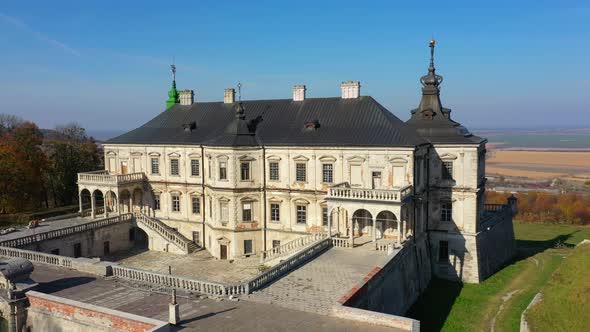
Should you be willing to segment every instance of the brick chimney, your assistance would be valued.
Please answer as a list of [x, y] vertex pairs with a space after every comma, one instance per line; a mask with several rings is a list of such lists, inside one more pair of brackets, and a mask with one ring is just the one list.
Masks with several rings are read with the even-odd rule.
[[349, 99], [356, 98], [360, 97], [360, 88], [361, 86], [359, 81], [349, 81], [341, 83], [342, 99]]
[[235, 89], [231, 88], [228, 88], [224, 90], [224, 103], [234, 103], [235, 101]]
[[194, 102], [194, 91], [192, 90], [183, 90], [179, 92], [180, 105], [192, 105]]
[[306, 86], [304, 85], [295, 85], [293, 88], [293, 101], [301, 101], [305, 100], [306, 94]]

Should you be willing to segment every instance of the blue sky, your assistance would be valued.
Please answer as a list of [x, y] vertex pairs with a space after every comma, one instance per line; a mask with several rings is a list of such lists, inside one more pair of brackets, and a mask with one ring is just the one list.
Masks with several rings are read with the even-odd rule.
[[445, 1], [428, 2], [390, 1], [196, 1], [191, 2], [111, 1], [22, 1], [0, 3], [0, 113], [12, 113], [33, 121], [46, 128], [75, 120], [90, 130], [135, 128], [162, 111], [170, 84], [169, 65], [174, 57], [178, 68], [177, 87], [195, 89], [197, 100], [206, 101], [222, 100], [223, 89], [242, 81], [244, 99], [290, 98], [292, 84], [307, 84], [309, 97], [338, 96], [340, 81], [361, 80], [363, 95], [371, 95], [403, 120], [408, 118], [410, 109], [417, 107], [420, 96], [419, 77], [426, 72], [429, 56], [428, 41], [432, 36], [437, 40], [436, 59], [437, 70], [445, 78], [442, 90], [442, 104], [453, 109], [454, 118], [471, 128], [510, 127], [589, 127], [590, 119], [587, 99], [590, 89], [590, 38], [590, 4], [579, 1], [489, 1], [487, 9], [472, 1], [461, 2]]

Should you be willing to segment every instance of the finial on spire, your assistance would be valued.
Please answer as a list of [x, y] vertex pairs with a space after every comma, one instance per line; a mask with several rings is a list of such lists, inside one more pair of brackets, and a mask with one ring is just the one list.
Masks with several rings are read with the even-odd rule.
[[435, 74], [434, 57], [434, 50], [436, 42], [433, 38], [429, 41], [430, 53], [430, 62], [428, 70], [428, 74], [422, 77], [420, 81], [425, 86], [432, 86], [437, 87], [441, 84], [443, 80], [442, 76]]
[[171, 66], [171, 70], [173, 78], [173, 81], [175, 81], [176, 69], [176, 68], [175, 64], [172, 64]]
[[237, 83], [238, 93], [238, 101], [241, 101], [241, 88], [242, 84], [239, 82]]
[[434, 39], [431, 39], [429, 43], [430, 51], [431, 55], [430, 62], [430, 68], [434, 69], [434, 50], [436, 42]]

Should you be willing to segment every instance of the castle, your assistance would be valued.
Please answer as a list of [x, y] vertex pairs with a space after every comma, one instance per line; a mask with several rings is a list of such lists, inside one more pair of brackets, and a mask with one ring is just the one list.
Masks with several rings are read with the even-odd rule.
[[373, 241], [399, 243], [410, 237], [427, 239], [428, 245], [420, 254], [431, 258], [433, 273], [439, 277], [477, 282], [485, 278], [512, 255], [514, 244], [511, 223], [502, 230], [489, 231], [490, 218], [484, 206], [486, 140], [473, 134], [451, 118], [451, 110], [442, 106], [439, 89], [444, 78], [436, 73], [434, 62], [435, 41], [430, 41], [431, 56], [427, 74], [421, 78], [422, 96], [418, 108], [411, 111], [411, 118], [404, 123], [370, 96], [361, 96], [361, 83], [354, 81], [342, 82], [342, 97], [307, 98], [305, 85], [294, 85], [292, 99], [237, 101], [235, 89], [225, 89], [223, 102], [195, 102], [193, 90], [178, 91], [173, 79], [166, 110], [142, 126], [104, 143], [106, 171], [79, 175], [80, 202], [91, 200], [93, 216], [99, 207], [108, 213], [140, 211], [165, 223], [219, 259], [233, 259], [261, 253], [313, 232], [325, 232], [334, 237], [347, 238], [353, 247], [356, 238], [364, 237]]

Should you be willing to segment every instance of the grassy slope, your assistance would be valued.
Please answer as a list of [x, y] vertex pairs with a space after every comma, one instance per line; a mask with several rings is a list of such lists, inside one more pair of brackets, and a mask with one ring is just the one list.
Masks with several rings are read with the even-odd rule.
[[584, 244], [575, 249], [572, 253], [556, 271], [549, 282], [542, 289], [543, 297], [542, 301], [530, 309], [527, 313], [527, 319], [533, 331], [587, 331], [590, 324], [590, 244]]
[[[571, 249], [550, 249], [561, 243], [572, 245], [586, 238], [590, 238], [590, 227], [584, 227], [564, 225], [534, 224], [524, 224], [516, 223], [515, 228], [518, 250], [518, 256], [514, 262], [480, 284], [461, 284], [435, 279], [420, 299], [407, 315], [421, 320], [422, 331], [489, 331], [493, 317], [497, 315], [495, 325], [495, 331], [518, 331], [521, 314], [532, 298], [549, 279], [551, 275]], [[512, 292], [510, 299], [505, 297]], [[503, 309], [499, 309], [503, 303]]]

